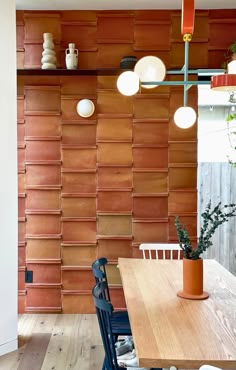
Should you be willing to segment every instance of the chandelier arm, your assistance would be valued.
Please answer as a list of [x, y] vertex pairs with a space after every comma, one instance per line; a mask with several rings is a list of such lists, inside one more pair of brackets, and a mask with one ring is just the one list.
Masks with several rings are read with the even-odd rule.
[[[185, 41], [185, 45], [184, 62], [184, 82], [186, 83], [188, 80], [188, 66], [189, 48], [189, 42], [187, 41]], [[187, 106], [188, 102], [188, 88], [187, 84], [184, 84], [184, 100], [183, 105], [186, 106]]]

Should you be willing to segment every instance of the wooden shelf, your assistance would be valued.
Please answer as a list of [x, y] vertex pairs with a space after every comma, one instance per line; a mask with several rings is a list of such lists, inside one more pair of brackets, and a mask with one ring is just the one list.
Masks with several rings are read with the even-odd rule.
[[115, 68], [111, 68], [89, 69], [77, 69], [71, 70], [65, 69], [61, 69], [57, 68], [59, 69], [17, 69], [17, 75], [24, 76], [30, 75], [31, 76], [72, 76], [77, 75], [84, 76], [82, 75], [98, 76], [96, 75], [105, 76], [116, 76], [120, 74], [122, 72], [126, 71], [125, 69]]
[[[74, 75], [83, 76], [117, 76], [123, 72], [128, 71], [133, 69], [113, 68], [109, 68], [87, 69], [77, 69], [71, 70], [59, 68], [57, 69], [45, 69], [37, 68], [39, 69], [27, 68], [22, 69], [17, 69], [17, 75], [22, 76], [76, 76]], [[174, 75], [183, 75], [183, 70], [172, 70], [167, 72], [167, 74]], [[205, 82], [210, 81], [211, 77], [210, 75], [206, 76], [198, 76], [198, 81], [202, 81]], [[192, 70], [191, 69], [187, 72], [190, 74], [198, 74], [198, 69]], [[206, 70], [204, 71], [214, 71], [212, 70]], [[222, 70], [215, 70], [216, 72]], [[199, 69], [200, 71], [204, 69]], [[171, 85], [171, 81], [169, 84]]]

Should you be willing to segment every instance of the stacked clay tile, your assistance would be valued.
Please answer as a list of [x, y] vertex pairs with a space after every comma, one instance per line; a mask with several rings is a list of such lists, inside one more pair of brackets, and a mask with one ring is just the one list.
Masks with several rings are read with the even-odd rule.
[[57, 62], [54, 42], [53, 41], [53, 37], [52, 33], [44, 33], [43, 36], [44, 41], [43, 44], [43, 49], [41, 62], [42, 64], [42, 69], [56, 69], [56, 64]]

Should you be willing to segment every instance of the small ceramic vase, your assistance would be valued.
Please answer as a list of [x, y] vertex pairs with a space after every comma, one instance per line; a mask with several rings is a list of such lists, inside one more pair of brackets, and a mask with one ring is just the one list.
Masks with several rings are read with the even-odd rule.
[[69, 43], [69, 49], [68, 47], [65, 51], [66, 57], [65, 56], [66, 64], [66, 68], [69, 69], [77, 69], [78, 63], [78, 49], [75, 49], [75, 44], [73, 43]]
[[44, 33], [43, 36], [43, 41], [44, 39], [43, 46], [42, 58], [41, 61], [42, 65], [42, 69], [56, 69], [57, 58], [56, 57], [55, 48], [53, 40], [53, 36], [52, 33]]
[[207, 292], [203, 291], [203, 260], [200, 258], [195, 260], [183, 258], [183, 290], [177, 292], [177, 296], [181, 297], [182, 298], [196, 300], [200, 300], [205, 299], [209, 297], [209, 295]]

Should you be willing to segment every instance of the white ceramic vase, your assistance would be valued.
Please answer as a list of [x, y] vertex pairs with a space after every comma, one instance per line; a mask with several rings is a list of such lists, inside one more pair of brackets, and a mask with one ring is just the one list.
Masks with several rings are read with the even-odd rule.
[[55, 47], [53, 40], [53, 36], [52, 33], [44, 33], [43, 36], [43, 41], [44, 39], [43, 45], [43, 49], [41, 62], [42, 64], [42, 69], [56, 69], [57, 60], [55, 50], [54, 51]]
[[65, 51], [66, 56], [65, 58], [66, 64], [66, 68], [69, 69], [77, 69], [78, 63], [78, 49], [75, 49], [75, 44], [73, 43], [69, 43], [68, 46], [69, 46]]

